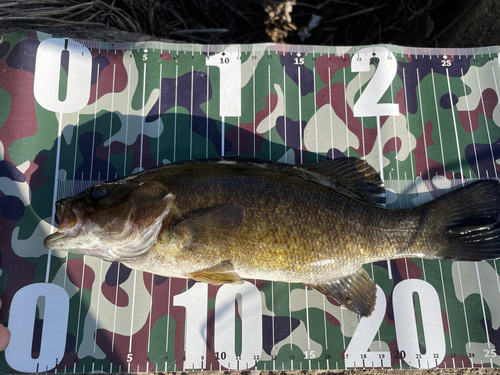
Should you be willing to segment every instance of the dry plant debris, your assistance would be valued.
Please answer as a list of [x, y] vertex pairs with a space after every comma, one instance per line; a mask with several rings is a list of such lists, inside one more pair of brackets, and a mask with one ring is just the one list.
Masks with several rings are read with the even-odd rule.
[[435, 46], [439, 36], [465, 14], [464, 8], [456, 4], [473, 4], [476, 0], [255, 0], [238, 1], [234, 0], [84, 0], [3, 0], [0, 4], [0, 27], [2, 32], [18, 29], [35, 29], [61, 35], [70, 32], [82, 32], [86, 38], [89, 31], [107, 29], [122, 33], [138, 33], [156, 38], [207, 44], [248, 43], [266, 42], [326, 45], [356, 45], [380, 43], [392, 43], [408, 45]]

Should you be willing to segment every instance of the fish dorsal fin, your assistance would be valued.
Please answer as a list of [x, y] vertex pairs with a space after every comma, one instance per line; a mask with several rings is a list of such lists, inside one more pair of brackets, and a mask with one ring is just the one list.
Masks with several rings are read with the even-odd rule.
[[192, 272], [185, 275], [187, 277], [193, 279], [197, 281], [205, 282], [216, 285], [223, 284], [239, 284], [244, 283], [242, 279], [238, 274], [234, 272], [234, 268], [232, 264], [229, 260], [225, 260], [212, 267]]
[[205, 245], [222, 241], [234, 235], [241, 225], [244, 217], [244, 209], [241, 205], [235, 204], [226, 204], [208, 208], [192, 214], [186, 219], [175, 225], [172, 229], [187, 236], [188, 240], [185, 246]]
[[323, 161], [315, 163], [299, 165], [294, 168], [304, 171], [302, 177], [332, 188], [341, 193], [349, 197], [368, 203], [381, 205], [385, 203], [385, 191], [383, 183], [379, 175], [373, 167], [364, 160], [358, 158], [350, 157]]
[[371, 315], [375, 306], [377, 290], [376, 285], [370, 278], [364, 269], [360, 268], [355, 273], [330, 282], [319, 284], [304, 284], [315, 289], [324, 294], [334, 299], [347, 309], [358, 314], [363, 317], [367, 317]]

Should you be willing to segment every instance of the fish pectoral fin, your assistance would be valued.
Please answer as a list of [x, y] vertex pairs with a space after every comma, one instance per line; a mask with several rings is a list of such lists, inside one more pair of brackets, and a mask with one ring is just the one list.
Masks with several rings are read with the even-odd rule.
[[187, 277], [193, 279], [197, 281], [209, 283], [214, 285], [227, 284], [239, 284], [244, 283], [242, 279], [237, 273], [233, 271], [233, 264], [229, 261], [224, 261], [214, 266], [206, 269], [205, 269], [192, 272], [185, 275]]
[[185, 220], [175, 225], [173, 230], [182, 232], [187, 231], [189, 236], [189, 241], [186, 246], [202, 245], [207, 244], [220, 242], [234, 235], [242, 224], [244, 216], [244, 209], [241, 205], [235, 204], [225, 204], [206, 209], [195, 213], [190, 216]]
[[304, 284], [315, 289], [324, 294], [334, 299], [347, 309], [360, 315], [363, 317], [367, 317], [371, 315], [375, 306], [377, 292], [376, 285], [370, 278], [364, 269], [360, 268], [355, 273], [330, 282], [319, 284]]

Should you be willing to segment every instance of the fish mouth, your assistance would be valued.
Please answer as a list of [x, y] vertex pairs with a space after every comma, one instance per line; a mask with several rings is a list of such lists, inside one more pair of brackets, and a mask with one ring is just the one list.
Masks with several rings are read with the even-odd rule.
[[55, 249], [59, 248], [58, 244], [59, 244], [61, 240], [67, 236], [67, 232], [58, 232], [60, 231], [53, 233], [48, 236], [44, 239], [44, 246], [49, 249]]
[[61, 249], [63, 244], [62, 240], [70, 237], [74, 237], [78, 235], [80, 231], [77, 228], [81, 227], [78, 225], [79, 221], [78, 217], [74, 210], [69, 206], [67, 200], [64, 200], [56, 202], [56, 215], [58, 218], [59, 224], [57, 232], [51, 234], [44, 239], [44, 246], [49, 249]]

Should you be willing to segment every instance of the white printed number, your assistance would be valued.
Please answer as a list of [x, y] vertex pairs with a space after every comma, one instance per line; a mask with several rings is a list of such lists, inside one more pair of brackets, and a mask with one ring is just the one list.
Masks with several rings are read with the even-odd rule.
[[[217, 360], [225, 367], [229, 369], [246, 369], [254, 366], [256, 360], [260, 357], [262, 349], [262, 303], [259, 291], [253, 284], [246, 282], [241, 285], [224, 285], [218, 290], [215, 300], [215, 306], [214, 349]], [[181, 294], [174, 297], [174, 305], [186, 307], [185, 332], [185, 360], [186, 368], [203, 369], [206, 352], [207, 314], [200, 314], [200, 310], [206, 310], [208, 301], [208, 285], [204, 283], [196, 283], [193, 287]], [[237, 299], [240, 310], [241, 322], [241, 355], [236, 355], [235, 303]]]
[[369, 348], [384, 318], [386, 307], [386, 300], [385, 295], [381, 288], [377, 285], [377, 296], [375, 309], [371, 316], [361, 318], [357, 328], [344, 354], [346, 368], [349, 367], [361, 367], [370, 366], [391, 367], [391, 363], [390, 352], [386, 351], [369, 351]]
[[[398, 350], [396, 358], [401, 359], [413, 367], [420, 368], [430, 368], [438, 366], [444, 358], [446, 349], [444, 331], [438, 293], [430, 284], [422, 280], [416, 279], [407, 279], [397, 284], [393, 292], [393, 306]], [[369, 351], [370, 346], [384, 318], [386, 307], [386, 300], [383, 291], [377, 285], [377, 304], [371, 317], [361, 319], [359, 324], [344, 355], [346, 367], [391, 367], [390, 352]], [[418, 294], [420, 303], [422, 322], [427, 352], [423, 355], [420, 351], [415, 315], [415, 309], [413, 299], [414, 292]], [[493, 356], [490, 350], [489, 355]]]
[[[91, 78], [92, 58], [89, 50], [84, 46], [78, 43], [72, 41], [70, 47], [66, 49], [67, 40], [59, 38], [52, 38], [43, 40], [38, 47], [36, 56], [34, 80], [34, 95], [37, 102], [44, 108], [50, 111], [61, 113], [73, 113], [85, 107], [89, 100], [91, 85]], [[67, 87], [65, 89], [66, 93], [66, 97], [62, 102], [59, 98], [59, 91], [65, 88], [60, 88], [61, 58], [63, 51], [67, 51], [69, 54]]]
[[238, 53], [237, 46], [229, 46], [224, 52], [214, 55], [208, 57], [206, 63], [207, 67], [210, 66], [218, 67], [220, 71], [220, 103], [219, 114], [221, 117], [232, 116], [241, 116], [241, 61], [237, 59]]
[[399, 108], [398, 104], [392, 103], [378, 103], [384, 94], [390, 86], [397, 72], [397, 62], [393, 53], [382, 47], [375, 48], [364, 48], [354, 55], [351, 64], [351, 70], [354, 72], [370, 72], [370, 59], [375, 51], [379, 60], [378, 67], [370, 81], [353, 107], [354, 116], [359, 117], [388, 116], [394, 115], [395, 116], [399, 115]]
[[[28, 285], [19, 290], [13, 297], [10, 310], [8, 326], [11, 332], [11, 337], [9, 345], [5, 351], [5, 358], [10, 367], [16, 371], [30, 373], [46, 372], [56, 367], [63, 357], [65, 352], [66, 339], [69, 308], [69, 299], [66, 291], [59, 286], [47, 283], [40, 283]], [[43, 320], [39, 355], [36, 359], [32, 357], [32, 349], [37, 306], [39, 310], [39, 318]]]

